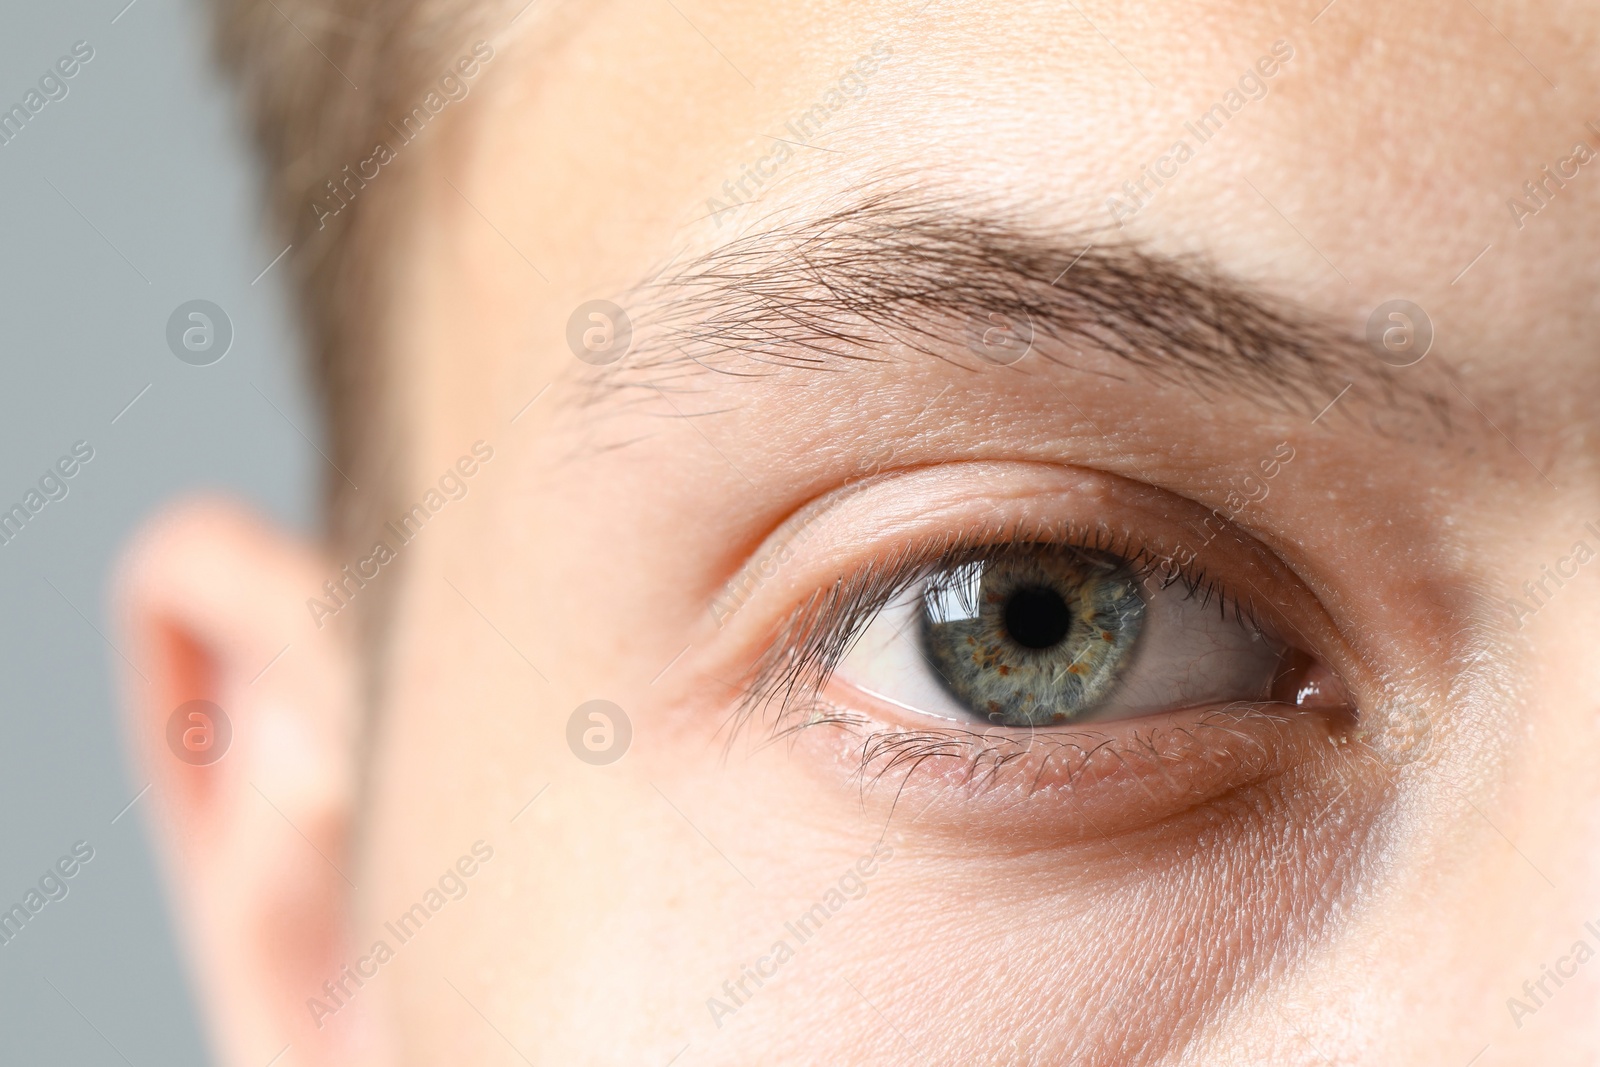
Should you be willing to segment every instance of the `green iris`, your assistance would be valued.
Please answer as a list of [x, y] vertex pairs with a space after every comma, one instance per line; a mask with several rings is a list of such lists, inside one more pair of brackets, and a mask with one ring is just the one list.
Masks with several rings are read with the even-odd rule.
[[923, 594], [920, 617], [921, 645], [951, 694], [974, 715], [1000, 725], [1036, 727], [1091, 719], [1128, 664], [1144, 621], [1145, 604], [1128, 561], [1106, 553], [1052, 546], [1028, 546], [981, 561], [954, 567], [932, 578]]

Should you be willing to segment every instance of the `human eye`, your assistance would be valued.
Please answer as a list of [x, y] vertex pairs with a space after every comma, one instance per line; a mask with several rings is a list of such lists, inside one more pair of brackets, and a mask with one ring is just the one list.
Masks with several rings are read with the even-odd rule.
[[1029, 812], [1056, 826], [1081, 816], [1099, 832], [1145, 826], [1236, 790], [1335, 760], [1354, 730], [1360, 668], [1309, 591], [1273, 551], [1186, 499], [1094, 474], [981, 469], [918, 473], [857, 491], [831, 520], [807, 527], [789, 567], [802, 572], [812, 554], [832, 562], [772, 593], [792, 602], [744, 681], [737, 720], [742, 730], [756, 719], [820, 767], [845, 768], [863, 789], [887, 782], [895, 798], [923, 798], [925, 811], [967, 800], [952, 824], [969, 831], [987, 809], [1012, 830]]
[[1126, 719], [1189, 708], [1272, 702], [1300, 706], [1332, 700], [1330, 680], [1315, 678], [1302, 653], [1272, 635], [1217, 586], [1172, 570], [1165, 573], [1141, 550], [1114, 551], [1072, 544], [1011, 543], [968, 550], [934, 563], [902, 593], [873, 614], [833, 672], [837, 682], [905, 710], [949, 721], [1021, 728], [1040, 728]]

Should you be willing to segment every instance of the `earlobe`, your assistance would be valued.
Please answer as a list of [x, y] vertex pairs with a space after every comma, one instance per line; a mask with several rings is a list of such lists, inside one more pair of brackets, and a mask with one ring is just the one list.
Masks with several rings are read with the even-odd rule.
[[306, 1004], [347, 958], [347, 916], [360, 879], [349, 844], [356, 794], [359, 729], [351, 618], [318, 629], [308, 623], [303, 601], [325, 580], [321, 555], [233, 504], [209, 501], [181, 505], [150, 523], [125, 554], [116, 590], [126, 727], [136, 786], [151, 785], [141, 810], [151, 819], [164, 859], [177, 926], [184, 935], [197, 995], [208, 1015], [219, 1063], [260, 1066], [289, 1046], [281, 1064], [356, 1064], [380, 1062], [372, 1019], [378, 990], [334, 1019], [315, 1019]]

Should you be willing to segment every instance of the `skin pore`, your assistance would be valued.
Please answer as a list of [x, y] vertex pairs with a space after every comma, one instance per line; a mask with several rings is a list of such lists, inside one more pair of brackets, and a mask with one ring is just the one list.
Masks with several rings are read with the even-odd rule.
[[[174, 510], [132, 548], [121, 593], [130, 652], [130, 733], [154, 773], [175, 894], [222, 1062], [304, 1064], [540, 1063], [1499, 1064], [1585, 1062], [1599, 1054], [1597, 966], [1537, 984], [1600, 920], [1596, 706], [1600, 571], [1573, 561], [1577, 541], [1600, 551], [1596, 427], [1600, 180], [1569, 161], [1577, 141], [1600, 147], [1596, 15], [1578, 4], [1220, 5], [667, 4], [623, 0], [520, 24], [440, 137], [402, 161], [410, 206], [392, 254], [394, 401], [409, 435], [393, 493], [409, 507], [479, 441], [494, 455], [381, 573], [384, 637], [373, 653], [350, 611], [316, 624], [305, 605], [368, 547], [313, 549], [214, 501]], [[835, 591], [891, 586], [894, 566], [960, 540], [1092, 543], [1174, 560], [1295, 650], [1325, 702], [1194, 708], [1022, 734], [918, 714], [791, 654]], [[235, 748], [212, 768], [175, 765], [158, 736], [172, 707], [200, 697], [229, 710]], [[565, 343], [573, 308], [600, 298], [626, 307], [635, 331], [627, 357], [596, 368]], [[1372, 309], [1400, 297], [1424, 308], [1435, 340], [1421, 361], [1397, 367], [1365, 342]], [[567, 746], [568, 717], [593, 698], [625, 709], [633, 739], [621, 761], [593, 767]], [[384, 931], [480, 841], [493, 856], [402, 945]], [[1015, 363], [982, 355], [991, 311], [1035, 341]], [[307, 1005], [383, 938], [394, 951], [319, 1012]], [[843, 902], [801, 939], [788, 926], [835, 890]]]

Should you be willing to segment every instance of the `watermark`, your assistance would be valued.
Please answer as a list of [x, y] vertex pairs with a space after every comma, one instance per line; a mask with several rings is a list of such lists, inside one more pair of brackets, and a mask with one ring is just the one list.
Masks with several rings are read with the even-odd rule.
[[179, 760], [192, 766], [209, 766], [220, 760], [227, 752], [233, 735], [231, 721], [221, 707], [209, 701], [197, 699], [186, 702], [175, 709], [169, 717], [166, 728], [166, 740], [169, 748]]
[[794, 141], [773, 135], [768, 151], [757, 159], [741, 166], [739, 177], [723, 181], [721, 191], [728, 201], [722, 201], [713, 196], [707, 199], [707, 211], [719, 229], [723, 225], [724, 216], [757, 199], [762, 187], [777, 176], [780, 171], [794, 156], [795, 147], [809, 147], [809, 141], [867, 91], [867, 82], [894, 53], [887, 41], [879, 40], [853, 64], [807, 109], [788, 120], [784, 127]]
[[171, 313], [166, 325], [166, 338], [169, 349], [178, 359], [192, 366], [209, 366], [221, 360], [231, 348], [233, 333], [232, 321], [220, 306], [208, 300], [194, 299], [180, 305]]
[[398, 949], [414, 938], [424, 925], [450, 902], [462, 900], [469, 891], [469, 882], [494, 856], [494, 849], [481, 839], [471, 844], [470, 855], [464, 854], [441, 874], [434, 886], [430, 886], [415, 903], [392, 922], [385, 922], [382, 927], [388, 936], [375, 940], [366, 954], [341, 968], [335, 977], [323, 983], [321, 995], [308, 998], [305, 1004], [319, 1030], [328, 1018], [336, 1014], [351, 1002], [364, 984], [377, 976], [381, 967], [393, 959]]
[[795, 548], [809, 537], [813, 528], [822, 516], [821, 510], [812, 510], [789, 535], [746, 564], [713, 598], [709, 609], [719, 629], [723, 627], [754, 595], [757, 590], [776, 577], [783, 565], [793, 558]]
[[755, 960], [753, 964], [741, 965], [737, 976], [724, 982], [718, 995], [707, 997], [706, 1006], [713, 1022], [720, 1030], [726, 1017], [735, 1014], [753, 998], [766, 982], [774, 979], [785, 964], [794, 958], [798, 949], [816, 937], [825, 923], [841, 912], [848, 902], [862, 899], [868, 894], [868, 882], [877, 873], [880, 863], [886, 863], [893, 858], [893, 847], [885, 842], [879, 842], [872, 850], [861, 857], [808, 909], [783, 925], [787, 936], [776, 939], [768, 952]]
[[[1556, 559], [1553, 564], [1541, 564], [1539, 579], [1523, 581], [1522, 590], [1528, 599], [1509, 598], [1505, 603], [1512, 616], [1513, 628], [1520, 631], [1528, 619], [1537, 614], [1567, 582], [1576, 578], [1581, 567], [1595, 558], [1595, 549], [1585, 540], [1577, 540], [1567, 554]], [[1584, 528], [1600, 545], [1600, 530], [1592, 520]]]
[[567, 322], [566, 337], [568, 347], [578, 359], [591, 365], [600, 366], [612, 364], [623, 358], [631, 348], [632, 336], [631, 320], [621, 307], [608, 300], [598, 299], [585, 302], [574, 309]]
[[[772, 546], [741, 568], [737, 574], [724, 585], [711, 602], [710, 610], [719, 630], [768, 582], [775, 578], [782, 566], [792, 558], [796, 547], [809, 538], [814, 527], [825, 514], [822, 510], [814, 509], [807, 512], [796, 527], [783, 540]], [[847, 480], [838, 501], [862, 490], [871, 478], [885, 468], [898, 452], [893, 443], [887, 441], [857, 459], [857, 473]]]
[[69, 54], [61, 57], [38, 80], [38, 88], [30, 88], [19, 103], [0, 113], [0, 145], [9, 145], [22, 131], [49, 103], [64, 100], [70, 92], [69, 81], [81, 72], [81, 68], [96, 56], [93, 47], [84, 39], [73, 44]]
[[[1270, 455], [1259, 460], [1255, 466], [1260, 475], [1252, 473], [1237, 480], [1225, 495], [1222, 508], [1213, 508], [1200, 523], [1207, 536], [1199, 547], [1203, 548], [1221, 535], [1226, 526], [1251, 507], [1265, 500], [1270, 494], [1270, 484], [1296, 456], [1296, 451], [1286, 440], [1277, 444]], [[1144, 580], [1147, 586], [1164, 588], [1175, 580], [1198, 557], [1198, 550], [1181, 543], [1156, 563]], [[1212, 529], [1213, 520], [1219, 524]]]
[[569, 717], [566, 729], [567, 746], [580, 761], [595, 766], [611, 765], [621, 759], [631, 745], [632, 735], [631, 721], [621, 707], [611, 701], [596, 699], [581, 704]]
[[328, 219], [335, 217], [352, 204], [368, 183], [378, 178], [383, 168], [398, 157], [399, 150], [420, 136], [427, 125], [449, 105], [464, 100], [469, 94], [471, 81], [494, 56], [494, 49], [485, 41], [478, 41], [471, 46], [470, 53], [461, 57], [438, 77], [437, 87], [429, 91], [396, 121], [392, 119], [387, 123], [396, 135], [394, 139], [377, 142], [368, 156], [353, 164], [347, 164], [333, 177], [325, 179], [323, 186], [325, 192], [312, 201], [310, 207], [319, 230], [325, 229]]
[[1424, 757], [1431, 748], [1432, 736], [1431, 721], [1425, 712], [1413, 705], [1401, 702], [1392, 702], [1362, 713], [1356, 736], [1385, 764], [1396, 769], [1409, 765]]
[[1036, 337], [1032, 318], [1024, 312], [1020, 321], [999, 312], [991, 312], [984, 316], [972, 318], [968, 323], [967, 346], [970, 351], [991, 363], [1000, 366], [1011, 366], [1021, 361], [1032, 349]]
[[[1507, 207], [1518, 230], [1524, 229], [1527, 220], [1549, 207], [1560, 190], [1582, 173], [1581, 168], [1596, 158], [1599, 153], [1585, 141], [1579, 140], [1574, 143], [1570, 154], [1557, 160], [1553, 165], [1547, 164], [1541, 167], [1539, 175], [1523, 184], [1522, 194], [1507, 198]], [[1600, 128], [1591, 120], [1584, 124], [1589, 132], [1600, 138]]]
[[320, 630], [328, 619], [344, 610], [372, 582], [379, 578], [384, 567], [398, 558], [400, 551], [418, 536], [426, 523], [450, 503], [463, 499], [469, 492], [469, 479], [494, 457], [494, 448], [480, 439], [471, 445], [471, 454], [459, 457], [423, 495], [421, 499], [397, 519], [384, 522], [385, 536], [375, 541], [369, 553], [352, 564], [343, 564], [338, 579], [328, 579], [322, 588], [326, 598], [308, 597], [306, 605], [315, 626]]
[[1106, 206], [1118, 228], [1150, 204], [1165, 185], [1177, 178], [1181, 168], [1196, 156], [1200, 148], [1216, 136], [1226, 124], [1250, 102], [1264, 99], [1270, 92], [1269, 83], [1296, 55], [1291, 41], [1280, 39], [1237, 79], [1236, 86], [1227, 90], [1219, 101], [1192, 121], [1183, 122], [1184, 130], [1195, 139], [1192, 147], [1187, 136], [1177, 138], [1165, 154], [1143, 167], [1137, 180], [1123, 182], [1122, 196], [1114, 195], [1107, 198]]
[[76, 876], [84, 865], [94, 858], [94, 848], [86, 841], [79, 841], [72, 846], [70, 852], [57, 860], [39, 879], [36, 887], [30, 887], [19, 903], [0, 913], [0, 945], [9, 945], [36, 916], [50, 903], [65, 899], [70, 889], [69, 880]]
[[59, 458], [38, 480], [38, 487], [28, 489], [19, 503], [0, 511], [0, 545], [9, 545], [35, 517], [39, 515], [49, 503], [65, 499], [70, 491], [69, 481], [79, 473], [82, 467], [94, 458], [94, 448], [85, 439], [72, 444], [70, 453]]
[[1422, 307], [1408, 300], [1395, 299], [1384, 302], [1374, 309], [1368, 318], [1365, 335], [1368, 346], [1380, 360], [1393, 367], [1400, 368], [1411, 366], [1421, 361], [1431, 349], [1434, 333], [1430, 317]]
[[[1596, 955], [1595, 945], [1600, 945], [1600, 922], [1591, 921], [1584, 923], [1584, 932], [1595, 939], [1594, 946], [1585, 938], [1577, 939], [1566, 954], [1556, 959], [1553, 965], [1541, 964], [1539, 978], [1525, 981], [1522, 986], [1522, 997], [1507, 997], [1507, 1009], [1517, 1028], [1521, 1029], [1527, 1016], [1535, 1015], [1547, 1004], [1567, 981], [1576, 977], [1580, 968]], [[1554, 991], [1549, 988], [1552, 981], [1556, 987]]]

